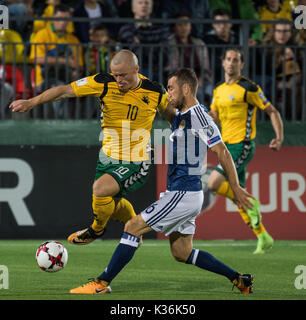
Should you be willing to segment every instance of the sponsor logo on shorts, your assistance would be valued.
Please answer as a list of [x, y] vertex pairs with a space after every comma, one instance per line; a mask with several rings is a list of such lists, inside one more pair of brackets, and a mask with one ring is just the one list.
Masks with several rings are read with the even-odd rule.
[[124, 183], [124, 188], [126, 188], [126, 189], [130, 187], [136, 182], [142, 178], [148, 175], [149, 171], [149, 169], [150, 165], [144, 162], [143, 161], [142, 166], [139, 171], [130, 176]]

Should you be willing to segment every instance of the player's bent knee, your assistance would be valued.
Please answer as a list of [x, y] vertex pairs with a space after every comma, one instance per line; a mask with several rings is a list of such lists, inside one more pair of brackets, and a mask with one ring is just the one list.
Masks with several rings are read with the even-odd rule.
[[135, 217], [127, 221], [124, 228], [124, 231], [129, 233], [135, 236], [139, 237], [145, 233], [150, 231], [151, 230], [152, 230], [144, 221], [141, 216], [142, 215], [136, 215]]
[[216, 190], [214, 187], [214, 185], [207, 183], [207, 186], [210, 191], [215, 192]]
[[217, 170], [213, 170], [207, 180], [207, 186], [211, 191], [216, 192], [224, 181], [226, 180], [225, 176], [218, 171]]
[[137, 216], [127, 221], [124, 228], [124, 231], [132, 234], [135, 235], [140, 228], [140, 225], [138, 221]]
[[131, 220], [133, 219], [129, 220], [125, 223], [124, 230], [124, 232], [129, 232], [129, 234], [132, 229], [132, 225]]
[[209, 190], [214, 191], [216, 191], [218, 188], [215, 180], [211, 178], [212, 179], [208, 178], [207, 182], [207, 186]]
[[97, 197], [114, 196], [120, 191], [120, 187], [119, 186], [115, 179], [109, 175], [104, 175], [98, 179], [93, 183], [92, 190], [93, 194]]
[[100, 197], [101, 195], [99, 186], [97, 182], [98, 181], [95, 181], [92, 186], [92, 192], [96, 197]]

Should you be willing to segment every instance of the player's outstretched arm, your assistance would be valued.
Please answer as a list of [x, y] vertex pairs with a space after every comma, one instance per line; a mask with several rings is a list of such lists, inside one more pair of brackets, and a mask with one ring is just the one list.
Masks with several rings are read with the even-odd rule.
[[283, 123], [280, 114], [274, 106], [270, 105], [265, 110], [265, 112], [269, 115], [271, 122], [273, 128], [276, 136], [276, 138], [272, 139], [269, 145], [271, 149], [276, 151], [280, 150], [284, 138], [283, 127]]
[[220, 142], [210, 149], [217, 155], [219, 161], [227, 176], [230, 185], [233, 191], [234, 195], [234, 201], [238, 207], [244, 209], [245, 211], [249, 208], [253, 207], [251, 201], [250, 203], [249, 198], [255, 198], [239, 185], [239, 182], [236, 169], [230, 153], [224, 143]]
[[32, 98], [27, 100], [17, 100], [12, 102], [9, 107], [12, 111], [13, 112], [26, 112], [32, 109], [38, 105], [40, 104], [58, 100], [65, 98], [75, 97], [75, 94], [70, 84], [67, 85], [59, 86], [51, 88]]

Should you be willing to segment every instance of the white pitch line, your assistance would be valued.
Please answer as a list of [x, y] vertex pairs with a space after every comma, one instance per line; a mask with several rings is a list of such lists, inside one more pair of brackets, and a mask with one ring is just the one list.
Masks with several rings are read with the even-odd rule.
[[[243, 247], [246, 246], [254, 246], [254, 244], [247, 244], [239, 243], [233, 244], [235, 243], [231, 243], [225, 244], [227, 243], [221, 244], [202, 244], [196, 243], [195, 246], [198, 247], [219, 247], [234, 246], [232, 247], [239, 246]], [[144, 243], [141, 245], [146, 246], [153, 246], [151, 247], [157, 246], [155, 247], [162, 246], [169, 246], [169, 244], [163, 244], [147, 243], [148, 244]]]
[[[227, 242], [229, 243], [195, 243], [196, 248], [197, 247], [252, 247], [256, 244], [254, 243], [236, 243], [232, 241]], [[39, 241], [37, 243], [1, 243], [2, 241], [6, 242], [10, 240], [1, 240], [0, 239], [0, 247], [37, 247], [43, 242]], [[156, 243], [146, 243], [146, 241], [143, 242], [142, 246], [155, 247], [164, 247], [169, 246], [169, 242], [160, 242], [159, 244], [159, 240], [156, 240]], [[95, 246], [114, 246], [117, 245], [113, 243], [109, 243], [108, 240], [100, 240], [90, 244], [90, 247]], [[274, 245], [283, 246], [288, 246], [305, 247], [306, 243], [284, 243], [276, 241]], [[69, 243], [66, 247], [70, 247]], [[118, 242], [119, 244], [119, 240], [118, 238]], [[151, 241], [153, 240], [148, 240]], [[198, 241], [200, 240], [195, 240]]]

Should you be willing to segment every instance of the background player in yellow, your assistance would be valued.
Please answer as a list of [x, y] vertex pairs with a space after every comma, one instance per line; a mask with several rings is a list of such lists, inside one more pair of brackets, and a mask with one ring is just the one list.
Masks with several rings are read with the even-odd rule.
[[149, 138], [153, 120], [157, 110], [168, 120], [171, 120], [175, 112], [171, 105], [168, 106], [169, 97], [162, 85], [149, 80], [138, 73], [139, 69], [137, 57], [130, 50], [120, 50], [113, 58], [110, 65], [111, 73], [101, 73], [78, 80], [67, 85], [54, 87], [31, 99], [14, 101], [10, 106], [13, 112], [26, 112], [40, 104], [65, 98], [78, 97], [89, 95], [100, 98], [103, 136], [103, 141], [96, 169], [95, 181], [93, 185], [93, 197], [92, 204], [94, 219], [92, 226], [72, 234], [67, 238], [70, 243], [81, 245], [89, 243], [103, 234], [106, 225], [110, 217], [125, 223], [135, 215], [133, 207], [123, 196], [128, 192], [139, 189], [147, 180], [149, 167], [149, 157], [146, 152], [146, 148]]
[[[283, 125], [280, 114], [276, 109], [266, 98], [260, 87], [250, 80], [240, 75], [244, 65], [243, 60], [243, 53], [237, 49], [227, 49], [224, 54], [222, 65], [224, 69], [225, 78], [225, 82], [217, 86], [214, 91], [210, 114], [218, 122], [220, 122], [222, 137], [233, 158], [239, 178], [239, 182], [242, 187], [245, 187], [246, 171], [246, 165], [253, 157], [255, 150], [256, 124], [256, 112], [258, 108], [262, 109], [269, 115], [276, 137], [271, 140], [269, 147], [273, 150], [280, 150], [283, 140]], [[263, 253], [273, 245], [273, 239], [268, 233], [262, 223], [262, 217], [259, 209], [260, 205], [260, 201], [251, 199], [253, 203], [253, 208], [246, 211], [242, 209], [237, 209], [245, 223], [251, 227], [258, 239], [256, 250], [252, 253], [259, 254]], [[210, 175], [207, 182], [209, 188], [217, 194], [221, 195], [233, 200], [233, 193], [221, 165], [219, 165]]]

